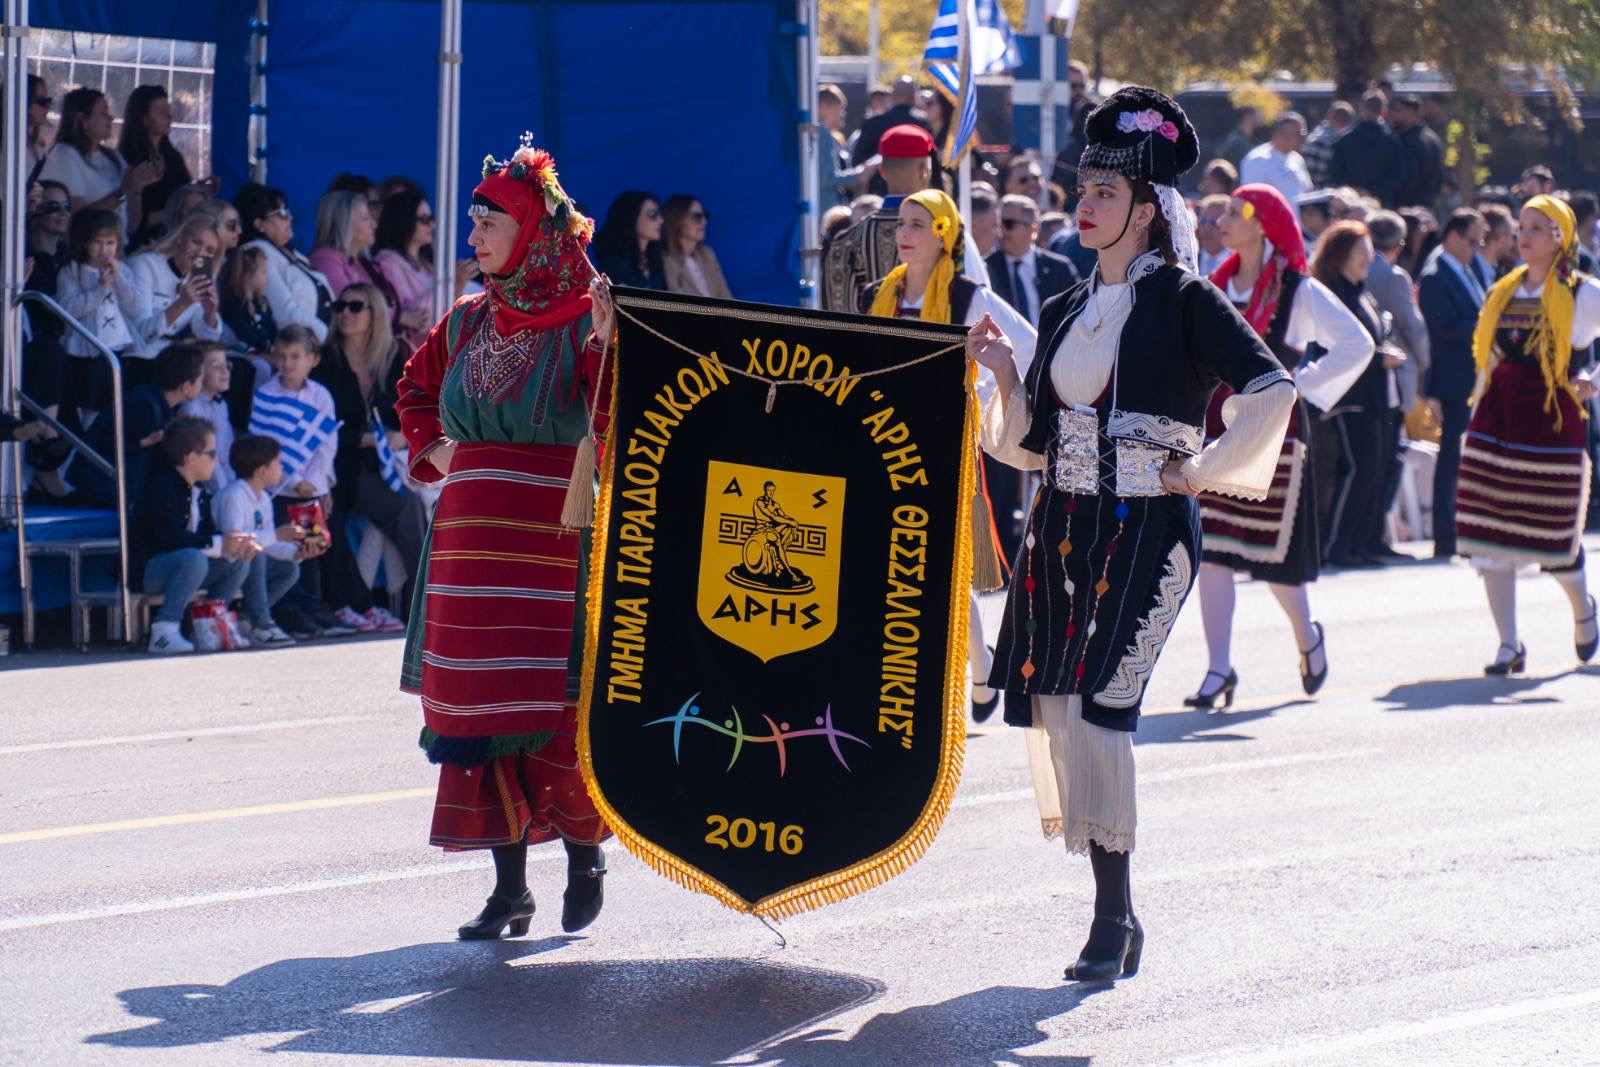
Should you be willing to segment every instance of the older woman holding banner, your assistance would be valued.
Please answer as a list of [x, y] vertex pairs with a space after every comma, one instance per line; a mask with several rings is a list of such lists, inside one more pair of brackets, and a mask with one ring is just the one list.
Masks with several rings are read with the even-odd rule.
[[575, 466], [591, 445], [591, 410], [606, 411], [602, 366], [611, 320], [610, 299], [583, 253], [594, 228], [560, 187], [551, 157], [525, 144], [507, 161], [486, 160], [483, 180], [473, 192], [471, 243], [488, 291], [458, 300], [406, 365], [396, 403], [417, 480], [445, 482], [412, 598], [402, 688], [421, 696], [425, 723], [420, 744], [441, 770], [430, 841], [449, 850], [490, 848], [496, 867], [496, 885], [482, 913], [458, 931], [464, 939], [526, 934], [536, 905], [525, 881], [527, 846], [560, 837], [569, 859], [561, 927], [569, 933], [589, 925], [601, 910], [605, 863], [598, 843], [609, 835], [581, 780], [576, 751], [576, 710], [584, 635], [581, 590], [585, 588], [589, 538], [562, 524], [568, 479], [593, 477]]

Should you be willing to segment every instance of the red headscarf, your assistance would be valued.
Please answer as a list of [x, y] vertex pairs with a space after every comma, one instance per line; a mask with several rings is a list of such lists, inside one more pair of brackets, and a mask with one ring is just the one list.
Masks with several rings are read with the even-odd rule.
[[508, 273], [483, 276], [497, 331], [505, 338], [526, 329], [548, 329], [571, 321], [592, 310], [587, 288], [595, 273], [584, 251], [594, 231], [594, 222], [580, 213], [560, 185], [550, 154], [525, 144], [507, 162], [485, 158], [482, 181], [474, 191], [474, 200], [486, 199], [518, 221], [517, 243], [507, 261]]
[[[1271, 246], [1271, 258], [1263, 264], [1262, 271], [1253, 289], [1244, 317], [1261, 338], [1267, 336], [1277, 309], [1282, 290], [1283, 273], [1288, 269], [1303, 275], [1307, 269], [1307, 259], [1302, 231], [1295, 211], [1281, 192], [1273, 186], [1253, 182], [1235, 189], [1232, 196], [1246, 202], [1247, 218], [1252, 214], [1261, 223], [1265, 237]], [[1240, 268], [1240, 257], [1235, 251], [1211, 274], [1211, 280], [1224, 291]]]

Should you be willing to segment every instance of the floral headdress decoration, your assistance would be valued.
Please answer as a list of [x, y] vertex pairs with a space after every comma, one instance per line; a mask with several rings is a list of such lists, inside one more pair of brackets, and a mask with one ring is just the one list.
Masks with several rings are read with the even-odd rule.
[[532, 134], [524, 133], [520, 147], [507, 161], [485, 156], [482, 182], [475, 188], [470, 212], [475, 218], [497, 210], [513, 216], [519, 226], [517, 243], [507, 261], [508, 272], [483, 278], [495, 308], [497, 325], [504, 334], [517, 329], [542, 328], [589, 311], [588, 286], [595, 274], [584, 250], [594, 234], [594, 221], [583, 214], [562, 187], [551, 154], [531, 146]]

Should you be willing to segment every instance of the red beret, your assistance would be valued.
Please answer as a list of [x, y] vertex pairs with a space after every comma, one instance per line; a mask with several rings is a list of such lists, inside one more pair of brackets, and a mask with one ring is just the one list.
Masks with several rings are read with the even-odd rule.
[[904, 124], [892, 127], [882, 134], [879, 145], [879, 154], [884, 158], [926, 158], [933, 150], [934, 146], [932, 136], [921, 127], [913, 124]]

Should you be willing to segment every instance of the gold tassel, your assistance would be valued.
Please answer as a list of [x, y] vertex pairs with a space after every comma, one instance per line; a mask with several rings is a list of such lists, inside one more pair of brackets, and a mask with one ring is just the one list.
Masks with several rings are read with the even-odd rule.
[[981, 592], [986, 592], [1002, 588], [1004, 581], [998, 549], [995, 543], [993, 531], [993, 517], [990, 503], [981, 485], [973, 497], [971, 511], [971, 532], [973, 547], [973, 564], [972, 587]]
[[595, 501], [594, 482], [596, 466], [596, 450], [592, 434], [585, 436], [578, 444], [572, 472], [561, 512], [561, 524], [570, 529], [581, 529], [593, 526]]

